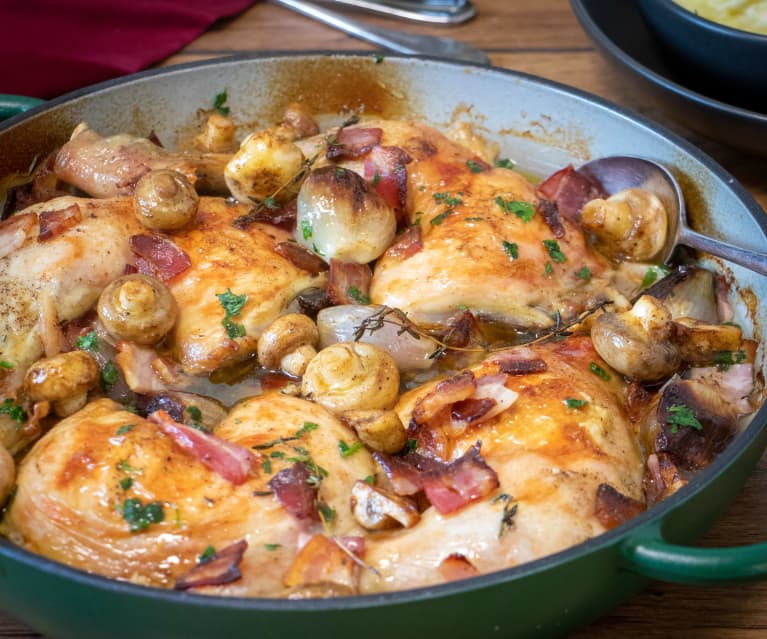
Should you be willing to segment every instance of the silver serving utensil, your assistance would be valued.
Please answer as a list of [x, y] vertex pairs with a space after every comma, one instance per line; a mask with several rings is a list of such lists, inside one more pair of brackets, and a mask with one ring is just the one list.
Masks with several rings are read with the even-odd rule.
[[360, 23], [337, 13], [301, 0], [271, 0], [275, 3], [322, 22], [360, 39], [376, 44], [382, 47], [399, 53], [428, 55], [489, 65], [489, 60], [485, 53], [477, 48], [459, 41], [447, 38], [416, 34], [411, 34]]
[[667, 263], [678, 243], [730, 261], [762, 275], [767, 275], [767, 254], [738, 247], [696, 232], [688, 226], [684, 198], [678, 182], [666, 168], [650, 160], [628, 156], [612, 156], [595, 160], [580, 167], [579, 172], [589, 175], [598, 180], [610, 195], [628, 188], [641, 188], [655, 193], [664, 205], [668, 214], [668, 230], [666, 243], [657, 258]]
[[463, 1], [443, 0], [318, 0], [323, 4], [334, 5], [340, 5], [346, 8], [356, 9], [389, 17], [436, 24], [459, 24], [467, 21], [476, 16], [476, 8], [467, 0]]

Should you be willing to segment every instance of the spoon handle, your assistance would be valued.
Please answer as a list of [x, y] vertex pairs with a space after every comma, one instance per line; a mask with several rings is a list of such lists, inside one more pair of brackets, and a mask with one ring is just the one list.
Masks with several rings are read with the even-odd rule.
[[767, 275], [767, 254], [738, 247], [727, 243], [698, 233], [685, 227], [680, 235], [679, 242], [684, 245], [730, 261], [762, 275]]
[[447, 38], [407, 33], [361, 23], [324, 8], [299, 0], [273, 0], [273, 2], [331, 26], [357, 38], [373, 43], [395, 52], [407, 54], [424, 54], [485, 64], [489, 64], [489, 59], [481, 50], [459, 41]]

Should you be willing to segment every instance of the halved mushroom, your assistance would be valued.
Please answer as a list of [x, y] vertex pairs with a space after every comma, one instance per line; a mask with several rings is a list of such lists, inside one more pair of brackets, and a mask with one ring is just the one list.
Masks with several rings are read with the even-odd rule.
[[368, 530], [381, 530], [393, 528], [400, 526], [406, 528], [414, 527], [420, 520], [420, 514], [416, 505], [412, 500], [373, 486], [363, 481], [356, 481], [352, 489], [351, 500], [352, 512], [357, 522], [364, 528]]
[[97, 310], [100, 319], [106, 330], [115, 338], [134, 342], [143, 345], [152, 345], [161, 340], [174, 325], [178, 312], [177, 304], [169, 289], [159, 280], [151, 276], [140, 274], [130, 274], [116, 279], [105, 288], [98, 301]]
[[605, 200], [600, 198], [592, 200], [584, 205], [581, 214], [581, 224], [584, 229], [593, 233], [600, 251], [610, 257], [636, 261], [650, 261], [661, 251], [666, 241], [668, 221], [668, 215], [662, 202], [654, 193], [642, 189], [632, 188], [616, 193]]
[[74, 413], [85, 405], [88, 391], [96, 386], [100, 377], [100, 369], [95, 359], [85, 351], [72, 351], [36, 361], [27, 371], [24, 382], [25, 391], [32, 402], [51, 402], [57, 415], [65, 417]]
[[298, 138], [305, 138], [319, 134], [320, 130], [318, 125], [310, 111], [303, 104], [294, 101], [287, 106], [283, 116], [283, 121], [292, 127], [295, 133]]
[[313, 321], [305, 315], [293, 313], [279, 317], [266, 328], [259, 338], [257, 349], [258, 359], [262, 366], [274, 370], [280, 369], [292, 376], [299, 377], [304, 374], [307, 366], [317, 353], [315, 349], [319, 341], [319, 335], [317, 327]]
[[199, 204], [199, 197], [195, 189], [186, 177], [177, 171], [166, 169], [162, 169], [149, 172], [138, 180], [135, 187], [133, 198], [134, 210], [137, 218], [142, 225], [150, 229], [167, 231], [181, 229], [192, 221], [196, 216]]
[[338, 343], [323, 349], [310, 362], [304, 374], [302, 382], [302, 393], [306, 396], [336, 413], [357, 409], [391, 409], [397, 401], [399, 390], [399, 373], [392, 357], [382, 349], [367, 343]]
[[353, 429], [364, 444], [373, 450], [389, 454], [393, 454], [402, 450], [407, 442], [407, 433], [397, 413], [392, 410], [354, 410], [344, 411], [340, 416], [341, 420]]
[[633, 379], [644, 381], [656, 381], [669, 376], [677, 370], [681, 361], [679, 350], [673, 341], [674, 329], [670, 315], [661, 302], [650, 296], [642, 295], [630, 310], [623, 313], [604, 313], [594, 320], [591, 331], [591, 337], [595, 348], [599, 354], [612, 368]]

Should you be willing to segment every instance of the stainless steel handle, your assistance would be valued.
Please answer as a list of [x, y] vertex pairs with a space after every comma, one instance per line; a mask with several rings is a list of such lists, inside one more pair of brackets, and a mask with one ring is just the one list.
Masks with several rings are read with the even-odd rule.
[[762, 253], [739, 247], [730, 244], [698, 233], [684, 226], [680, 231], [679, 242], [684, 245], [730, 261], [762, 275], [767, 275], [767, 254]]

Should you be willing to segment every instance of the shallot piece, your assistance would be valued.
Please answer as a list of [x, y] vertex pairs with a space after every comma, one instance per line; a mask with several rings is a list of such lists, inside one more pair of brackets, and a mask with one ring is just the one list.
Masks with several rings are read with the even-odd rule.
[[247, 540], [240, 540], [215, 553], [212, 558], [199, 564], [183, 575], [177, 578], [174, 586], [174, 590], [184, 590], [195, 587], [221, 585], [233, 582], [241, 578], [239, 565], [248, 546]]
[[196, 458], [207, 467], [234, 485], [240, 485], [247, 480], [258, 459], [253, 453], [246, 448], [178, 422], [172, 419], [167, 412], [160, 410], [150, 414], [147, 418], [149, 422], [154, 423], [183, 450]]

